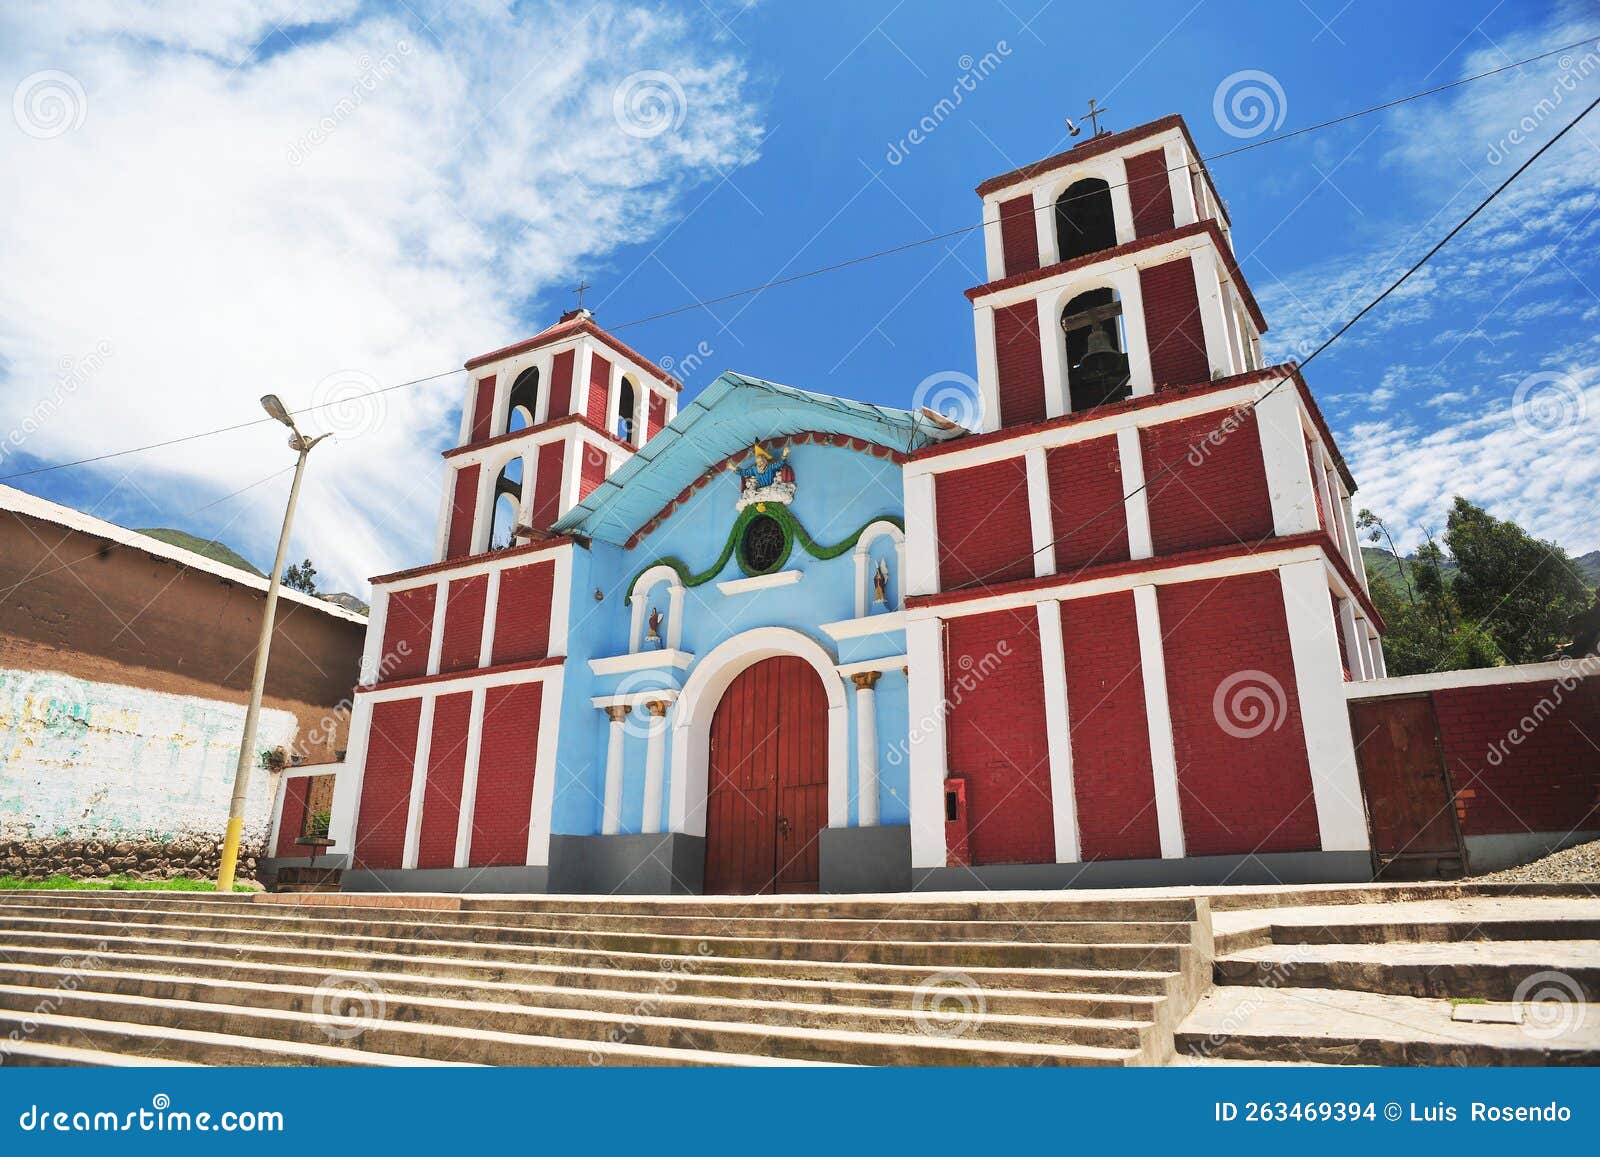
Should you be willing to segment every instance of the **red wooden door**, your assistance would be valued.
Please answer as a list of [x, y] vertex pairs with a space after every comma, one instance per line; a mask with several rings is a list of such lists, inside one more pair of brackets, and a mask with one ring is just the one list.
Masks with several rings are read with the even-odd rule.
[[752, 665], [735, 678], [724, 693], [712, 721], [709, 750], [705, 892], [713, 894], [749, 894], [779, 891], [815, 891], [819, 881], [818, 834], [827, 821], [827, 706], [825, 689], [813, 668], [803, 659], [777, 656]]
[[1460, 851], [1453, 796], [1437, 734], [1437, 726], [1431, 697], [1424, 696], [1351, 703], [1352, 722], [1363, 789], [1366, 797], [1374, 852], [1383, 859], [1457, 856]]

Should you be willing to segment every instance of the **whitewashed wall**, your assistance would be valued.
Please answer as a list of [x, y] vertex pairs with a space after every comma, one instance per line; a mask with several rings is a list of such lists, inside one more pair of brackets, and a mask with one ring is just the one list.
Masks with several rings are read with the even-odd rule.
[[[60, 674], [0, 668], [0, 840], [219, 840], [226, 822], [245, 710], [241, 705], [83, 680]], [[245, 846], [266, 840], [278, 777], [258, 768], [252, 778], [245, 819]], [[292, 743], [298, 727], [294, 715], [280, 710], [262, 710], [257, 747], [263, 750]]]

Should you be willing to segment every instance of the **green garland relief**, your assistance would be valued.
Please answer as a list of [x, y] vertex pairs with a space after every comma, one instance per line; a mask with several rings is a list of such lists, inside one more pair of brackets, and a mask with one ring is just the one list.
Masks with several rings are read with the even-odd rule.
[[767, 572], [751, 572], [745, 567], [742, 557], [738, 559], [741, 571], [751, 576], [757, 573], [770, 573], [782, 567], [788, 559], [796, 542], [810, 555], [822, 562], [834, 559], [853, 549], [867, 528], [877, 522], [887, 522], [904, 532], [903, 519], [890, 515], [877, 516], [868, 520], [843, 540], [828, 546], [819, 545], [784, 504], [768, 502], [766, 511], [759, 511], [754, 505], [746, 507], [735, 521], [716, 561], [702, 572], [692, 572], [684, 561], [672, 556], [660, 558], [637, 571], [628, 587], [625, 604], [630, 604], [638, 581], [648, 570], [665, 565], [674, 571], [685, 588], [697, 587], [715, 579], [739, 553], [738, 547], [747, 526], [755, 517], [764, 514], [775, 519], [783, 529], [789, 542], [778, 562]]

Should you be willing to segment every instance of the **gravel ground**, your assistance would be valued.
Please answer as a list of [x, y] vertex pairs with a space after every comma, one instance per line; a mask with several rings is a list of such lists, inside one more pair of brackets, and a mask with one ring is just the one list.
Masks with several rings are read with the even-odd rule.
[[1579, 883], [1600, 884], [1600, 841], [1593, 841], [1568, 848], [1528, 864], [1472, 878], [1484, 882], [1531, 883]]

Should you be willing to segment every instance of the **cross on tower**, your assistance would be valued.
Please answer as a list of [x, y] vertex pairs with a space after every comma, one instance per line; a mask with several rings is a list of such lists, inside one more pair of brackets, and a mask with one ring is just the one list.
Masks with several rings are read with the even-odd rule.
[[583, 303], [583, 295], [587, 289], [593, 288], [587, 282], [580, 278], [580, 282], [574, 288], [578, 298], [578, 309], [584, 308]]
[[[1099, 117], [1106, 114], [1109, 110], [1103, 107], [1097, 107], [1096, 98], [1091, 97], [1089, 101], [1089, 107], [1085, 117], [1091, 124], [1093, 137], [1107, 135], [1110, 130], [1101, 128], [1098, 123]], [[1072, 136], [1078, 136], [1082, 128], [1069, 117], [1065, 121]]]

